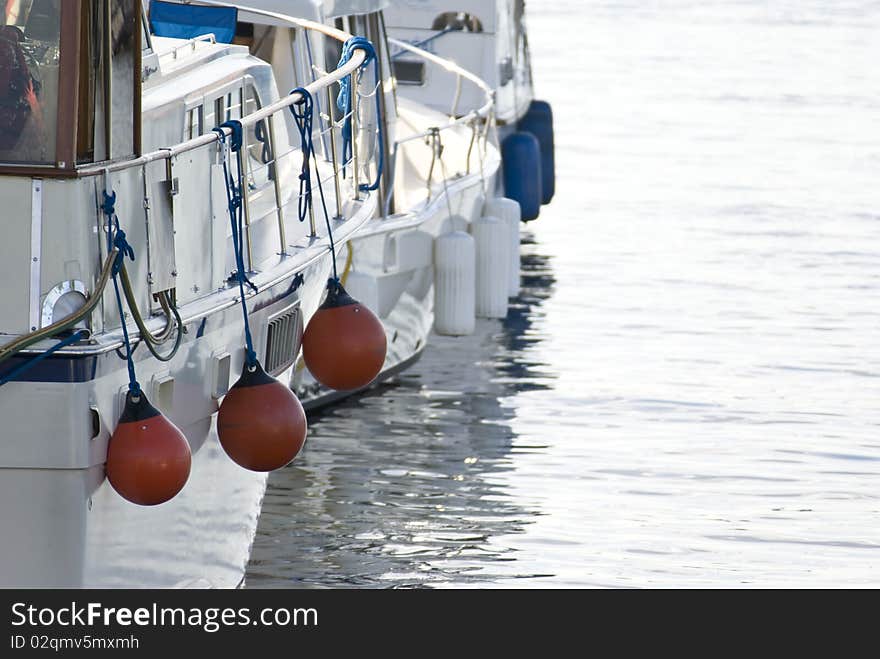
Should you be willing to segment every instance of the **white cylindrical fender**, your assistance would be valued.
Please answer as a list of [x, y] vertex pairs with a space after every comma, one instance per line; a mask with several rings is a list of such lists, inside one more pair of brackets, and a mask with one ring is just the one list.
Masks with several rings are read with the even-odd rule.
[[378, 317], [379, 315], [379, 298], [378, 283], [375, 277], [353, 270], [348, 273], [343, 285], [348, 294], [362, 305], [370, 310]]
[[497, 197], [487, 201], [485, 214], [499, 218], [507, 224], [510, 242], [509, 253], [510, 262], [509, 267], [509, 284], [508, 293], [509, 297], [515, 297], [520, 294], [521, 284], [520, 230], [522, 218], [520, 204], [514, 200], [503, 197]]
[[510, 258], [508, 253], [510, 244], [509, 231], [506, 223], [496, 217], [484, 216], [473, 222], [472, 228], [476, 249], [476, 312], [478, 317], [491, 318], [505, 318], [507, 314]]
[[475, 284], [476, 258], [475, 239], [470, 235], [462, 231], [454, 231], [437, 237], [434, 244], [435, 282], [435, 330], [439, 335], [460, 336], [472, 334], [475, 329]]

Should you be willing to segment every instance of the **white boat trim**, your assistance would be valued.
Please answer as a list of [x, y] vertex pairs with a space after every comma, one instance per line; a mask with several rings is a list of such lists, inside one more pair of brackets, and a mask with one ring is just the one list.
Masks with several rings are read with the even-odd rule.
[[35, 177], [32, 181], [31, 218], [30, 251], [30, 288], [29, 311], [29, 325], [31, 331], [35, 331], [40, 327], [41, 317], [40, 301], [42, 257], [42, 198], [43, 180]]

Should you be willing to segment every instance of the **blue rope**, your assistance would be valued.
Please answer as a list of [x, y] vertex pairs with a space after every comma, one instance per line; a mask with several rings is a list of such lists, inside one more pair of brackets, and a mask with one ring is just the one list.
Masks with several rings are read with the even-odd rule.
[[[352, 107], [351, 78], [347, 76], [340, 81], [340, 90], [337, 100], [337, 107], [345, 117], [342, 132], [342, 160], [345, 165], [352, 157], [353, 142], [351, 121]], [[337, 68], [344, 66], [351, 58], [355, 50], [364, 50], [366, 55], [361, 71], [373, 62], [375, 79], [377, 86], [381, 79], [380, 64], [374, 46], [367, 38], [360, 36], [355, 36], [345, 42]], [[377, 90], [375, 95], [376, 109], [376, 116], [378, 127], [379, 155], [376, 180], [373, 184], [363, 184], [358, 188], [362, 191], [374, 191], [378, 189], [384, 168], [384, 130], [381, 109], [381, 97]], [[343, 174], [346, 169], [343, 164]]]
[[120, 288], [118, 281], [118, 274], [123, 266], [126, 255], [134, 262], [135, 256], [133, 249], [127, 241], [125, 233], [120, 227], [115, 211], [116, 196], [115, 192], [108, 193], [104, 190], [101, 208], [107, 217], [108, 253], [115, 247], [119, 250], [112, 268], [112, 279], [122, 328], [126, 359], [129, 377], [129, 390], [132, 397], [139, 397], [141, 393], [141, 387], [136, 377], [133, 355], [130, 338], [127, 327]]
[[318, 174], [316, 178], [324, 216], [329, 238], [332, 258], [333, 278], [329, 281], [338, 283], [335, 243], [320, 174], [317, 165], [317, 156], [315, 151], [312, 130], [314, 114], [314, 103], [310, 92], [304, 88], [300, 87], [291, 91], [291, 94], [300, 94], [302, 99], [289, 106], [300, 134], [303, 157], [302, 171], [300, 177], [299, 217], [303, 222], [313, 204], [310, 160], [314, 160]]
[[275, 181], [275, 161], [271, 141], [267, 132], [264, 122], [261, 121], [254, 125], [255, 139], [262, 145], [261, 154], [261, 160], [263, 164], [267, 164], [268, 176], [268, 180]]
[[64, 339], [54, 346], [22, 364], [5, 375], [0, 381], [0, 387], [15, 380], [24, 373], [29, 370], [37, 364], [63, 348], [73, 344], [88, 337], [88, 332], [85, 330], [79, 330], [70, 336]]
[[249, 316], [245, 294], [245, 285], [257, 293], [257, 287], [248, 279], [244, 263], [244, 253], [243, 192], [244, 188], [242, 158], [243, 130], [240, 120], [230, 120], [213, 129], [218, 135], [221, 143], [225, 148], [227, 139], [224, 128], [230, 129], [229, 147], [237, 156], [237, 177], [233, 177], [224, 154], [223, 167], [235, 258], [237, 271], [235, 275], [239, 285], [244, 324], [246, 345], [246, 365], [253, 368], [257, 363], [249, 322]]
[[[462, 30], [459, 26], [449, 26], [425, 39], [411, 44], [413, 47], [425, 49], [423, 48], [436, 40], [449, 33]], [[392, 55], [391, 60], [397, 59], [409, 51], [402, 49]]]
[[[329, 146], [327, 143], [327, 137], [325, 133], [325, 120], [321, 108], [321, 100], [320, 95], [314, 102], [319, 117], [321, 141], [322, 147], [325, 154], [329, 153]], [[304, 40], [308, 57], [312, 83], [316, 82], [317, 78], [310, 36], [307, 30], [304, 33]], [[328, 116], [333, 114], [328, 107]], [[330, 121], [332, 124], [332, 116], [330, 116]]]
[[293, 90], [291, 94], [298, 93], [302, 95], [302, 99], [289, 107], [299, 132], [303, 157], [301, 172], [299, 176], [300, 184], [298, 203], [298, 216], [300, 222], [304, 222], [312, 205], [311, 155], [314, 151], [313, 136], [313, 100], [311, 94], [301, 87]]

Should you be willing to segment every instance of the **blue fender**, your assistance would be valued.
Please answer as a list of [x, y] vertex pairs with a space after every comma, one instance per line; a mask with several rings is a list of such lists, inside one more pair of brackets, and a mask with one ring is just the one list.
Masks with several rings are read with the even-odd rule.
[[536, 220], [540, 212], [542, 197], [542, 174], [539, 142], [533, 134], [526, 132], [517, 132], [508, 136], [502, 143], [502, 154], [505, 195], [519, 203], [522, 211], [522, 221]]
[[528, 111], [518, 124], [518, 130], [532, 134], [537, 138], [540, 145], [540, 152], [542, 168], [542, 204], [549, 204], [555, 194], [555, 154], [553, 116], [551, 105], [544, 101], [535, 100], [531, 104]]

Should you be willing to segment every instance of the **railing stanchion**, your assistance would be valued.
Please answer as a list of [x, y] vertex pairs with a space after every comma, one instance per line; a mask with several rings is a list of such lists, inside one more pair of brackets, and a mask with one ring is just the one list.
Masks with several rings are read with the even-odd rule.
[[247, 239], [248, 271], [253, 271], [253, 255], [250, 226], [249, 191], [248, 168], [248, 163], [249, 157], [247, 141], [247, 130], [242, 130], [242, 144], [240, 148], [240, 152], [243, 186], [243, 190], [241, 190], [243, 204], [245, 231]]
[[457, 118], [458, 106], [461, 98], [462, 90], [462, 77], [460, 73], [456, 73], [456, 87], [452, 106], [450, 112], [450, 116], [453, 120]]
[[280, 247], [280, 253], [282, 256], [287, 254], [286, 236], [282, 203], [282, 195], [280, 187], [280, 180], [279, 161], [277, 155], [277, 142], [275, 138], [274, 121], [274, 115], [265, 120], [268, 122], [270, 146], [270, 152], [272, 156], [272, 165], [267, 171], [273, 172], [273, 183], [275, 198], [278, 224]]
[[[312, 204], [309, 204], [309, 211], [310, 233], [310, 237], [313, 238], [317, 237], [316, 221], [313, 206]], [[318, 177], [320, 177], [320, 172], [318, 172]]]
[[328, 122], [330, 133], [330, 145], [336, 203], [336, 209], [335, 218], [340, 218], [342, 214], [341, 193], [339, 175], [340, 171], [338, 166], [335, 130], [335, 123], [333, 119], [333, 100], [329, 85], [326, 90]]
[[352, 167], [353, 173], [354, 195], [355, 200], [360, 200], [359, 187], [359, 174], [358, 145], [359, 128], [358, 119], [358, 93], [357, 72], [351, 74], [351, 85], [350, 89], [351, 97], [351, 134]]

